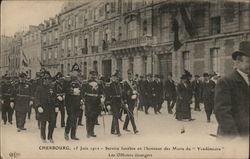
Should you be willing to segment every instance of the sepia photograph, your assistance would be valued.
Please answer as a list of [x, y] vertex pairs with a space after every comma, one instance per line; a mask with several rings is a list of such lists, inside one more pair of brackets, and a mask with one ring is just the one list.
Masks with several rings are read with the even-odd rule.
[[1, 0], [0, 46], [0, 145], [1, 159], [188, 159], [249, 159], [249, 153], [250, 47], [250, 0]]

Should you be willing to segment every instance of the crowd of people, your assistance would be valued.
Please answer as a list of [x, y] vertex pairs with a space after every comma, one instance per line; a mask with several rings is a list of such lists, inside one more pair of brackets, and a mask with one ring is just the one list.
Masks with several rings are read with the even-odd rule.
[[[32, 108], [34, 108], [37, 122], [40, 130], [41, 138], [43, 142], [53, 142], [53, 132], [57, 122], [57, 116], [60, 111], [61, 116], [60, 123], [60, 127], [65, 128], [64, 139], [80, 140], [77, 136], [77, 126], [83, 126], [82, 121], [84, 113], [86, 118], [86, 127], [87, 137], [97, 137], [94, 131], [95, 125], [98, 125], [98, 117], [102, 112], [112, 114], [111, 134], [121, 136], [119, 124], [122, 120], [122, 115], [125, 115], [123, 130], [129, 132], [128, 125], [131, 122], [134, 134], [139, 133], [134, 117], [134, 111], [144, 111], [146, 115], [150, 114], [148, 110], [152, 108], [155, 114], [161, 114], [162, 103], [166, 100], [168, 114], [174, 114], [177, 121], [192, 121], [191, 104], [194, 103], [194, 111], [201, 111], [200, 104], [204, 102], [204, 109], [206, 113], [206, 117], [208, 124], [211, 120], [211, 116], [214, 110], [219, 126], [218, 134], [227, 135], [231, 135], [239, 133], [248, 134], [247, 128], [249, 128], [249, 88], [249, 81], [245, 80], [249, 71], [248, 64], [244, 60], [249, 60], [249, 52], [233, 52], [233, 59], [237, 64], [234, 73], [242, 82], [246, 81], [246, 88], [243, 84], [236, 89], [233, 82], [227, 77], [217, 80], [220, 78], [219, 74], [212, 74], [204, 73], [202, 77], [195, 75], [193, 81], [191, 73], [185, 70], [179, 82], [174, 81], [170, 72], [165, 82], [162, 76], [149, 74], [145, 76], [134, 75], [132, 71], [128, 70], [127, 75], [128, 79], [122, 79], [118, 69], [109, 78], [105, 77], [98, 77], [97, 71], [89, 71], [89, 80], [82, 80], [78, 64], [73, 65], [70, 76], [65, 76], [59, 71], [53, 78], [48, 70], [42, 69], [36, 75], [36, 79], [27, 79], [27, 74], [22, 72], [16, 80], [5, 75], [1, 83], [1, 93], [2, 117], [4, 124], [12, 124], [13, 111], [15, 113], [17, 132], [26, 131], [25, 124], [26, 117], [30, 118]], [[237, 96], [241, 94], [242, 103], [237, 104], [232, 95]], [[46, 126], [48, 123], [48, 133], [46, 136]], [[241, 109], [236, 108], [241, 105]], [[242, 93], [245, 89], [245, 94]], [[241, 76], [244, 77], [242, 81]]]

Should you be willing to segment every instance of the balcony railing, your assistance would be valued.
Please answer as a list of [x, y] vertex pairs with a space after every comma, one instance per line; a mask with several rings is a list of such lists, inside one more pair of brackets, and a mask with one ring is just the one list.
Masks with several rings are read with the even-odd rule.
[[112, 42], [109, 46], [109, 50], [116, 50], [126, 48], [131, 48], [135, 47], [144, 46], [151, 44], [153, 40], [151, 36], [145, 36], [143, 37], [139, 37], [137, 38], [124, 40], [120, 41], [116, 41]]
[[91, 46], [92, 53], [98, 53], [98, 46]]

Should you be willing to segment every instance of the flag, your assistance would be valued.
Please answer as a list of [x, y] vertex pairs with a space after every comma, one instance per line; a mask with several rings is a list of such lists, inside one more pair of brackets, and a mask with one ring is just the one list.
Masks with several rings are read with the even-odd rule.
[[174, 33], [174, 49], [176, 52], [179, 48], [180, 50], [180, 48], [183, 44], [179, 41], [179, 26], [178, 22], [174, 17], [172, 20], [172, 30]]
[[189, 35], [192, 37], [197, 34], [195, 28], [195, 26], [191, 19], [189, 15], [189, 13], [186, 8], [184, 4], [183, 3], [180, 7], [180, 11], [182, 18], [183, 21], [185, 25], [185, 28]]

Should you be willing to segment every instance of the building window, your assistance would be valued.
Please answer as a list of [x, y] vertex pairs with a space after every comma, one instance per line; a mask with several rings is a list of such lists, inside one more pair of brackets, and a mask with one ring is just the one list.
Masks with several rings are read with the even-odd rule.
[[75, 18], [75, 26], [78, 27], [79, 25], [79, 16], [76, 15]]
[[170, 34], [170, 24], [169, 19], [170, 19], [169, 15], [165, 12], [163, 12], [161, 16], [161, 38], [162, 42], [166, 42], [169, 41], [170, 36], [169, 32]]
[[143, 56], [143, 66], [144, 64], [143, 70], [143, 74], [146, 75], [147, 73], [147, 56]]
[[207, 6], [203, 3], [195, 3], [192, 9], [191, 14], [192, 22], [194, 22], [195, 27], [198, 28], [204, 27], [205, 23], [205, 6]]
[[84, 62], [83, 67], [83, 71], [84, 79], [88, 78], [87, 77], [87, 62]]
[[183, 51], [183, 70], [187, 70], [190, 71], [190, 55], [189, 51], [185, 51], [184, 53]]
[[135, 58], [131, 57], [129, 59], [129, 71], [130, 69], [133, 73], [134, 71], [134, 59]]
[[241, 2], [239, 4], [239, 24], [240, 30], [246, 30], [250, 29], [249, 22], [250, 24], [250, 19], [245, 17], [249, 17], [249, 9], [250, 5], [249, 3]]
[[98, 71], [98, 62], [97, 61], [93, 61], [93, 71], [94, 69], [97, 73]]
[[44, 50], [43, 57], [44, 62], [46, 59], [46, 50]]
[[55, 33], [55, 37], [53, 38], [58, 39], [58, 30], [55, 30], [54, 35]]
[[52, 48], [51, 50], [50, 48], [48, 53], [49, 53], [48, 59], [51, 59], [52, 52]]
[[225, 2], [224, 5], [224, 18], [226, 23], [233, 22], [235, 16], [234, 12], [235, 8], [235, 2]]
[[79, 44], [79, 37], [77, 36], [76, 35], [74, 40], [75, 46], [75, 48], [78, 48]]
[[147, 33], [147, 22], [148, 21], [144, 20], [143, 25], [143, 35], [146, 35]]
[[94, 46], [98, 46], [99, 44], [99, 34], [98, 30], [94, 32], [93, 41]]
[[65, 48], [65, 40], [63, 38], [61, 45], [61, 49], [64, 50]]
[[59, 48], [55, 48], [54, 51], [54, 58], [57, 59], [58, 49]]
[[219, 17], [214, 17], [210, 19], [210, 33], [211, 35], [218, 34], [221, 32], [221, 18]]
[[210, 57], [211, 61], [210, 62], [211, 66], [210, 69], [211, 73], [215, 72], [220, 73], [220, 59], [219, 52], [219, 48], [213, 48], [211, 49], [210, 50]]
[[67, 45], [68, 43], [68, 50], [70, 51], [71, 50], [72, 42], [71, 38], [69, 38], [68, 41]]
[[133, 39], [137, 37], [137, 28], [136, 24], [137, 26], [137, 21], [135, 20], [131, 21], [127, 24], [127, 38], [129, 39]]

